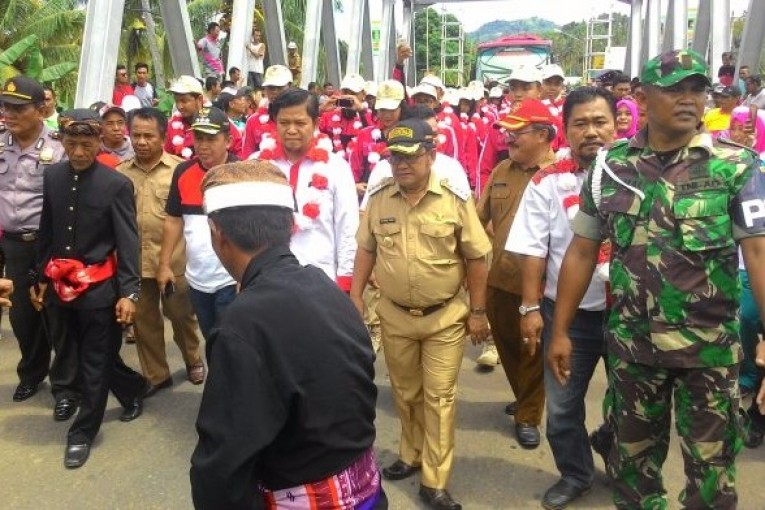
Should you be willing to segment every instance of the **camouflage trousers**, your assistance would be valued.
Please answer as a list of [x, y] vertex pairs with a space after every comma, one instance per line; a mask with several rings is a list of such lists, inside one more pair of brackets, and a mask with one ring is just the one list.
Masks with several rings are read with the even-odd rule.
[[695, 510], [706, 509], [726, 510], [736, 508], [737, 496], [735, 489], [735, 458], [743, 445], [737, 415], [739, 406], [738, 365], [726, 367], [682, 369], [663, 368], [630, 363], [609, 355], [608, 389], [603, 409], [614, 432], [615, 447], [611, 448], [608, 465], [616, 507], [620, 509], [661, 510], [667, 508], [667, 497], [660, 472], [669, 448], [672, 401], [674, 397], [675, 426], [680, 439], [686, 475], [686, 485], [679, 497], [682, 507]]

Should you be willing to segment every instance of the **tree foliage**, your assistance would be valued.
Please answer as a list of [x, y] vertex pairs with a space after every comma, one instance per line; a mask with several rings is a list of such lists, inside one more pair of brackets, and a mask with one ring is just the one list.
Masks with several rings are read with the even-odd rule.
[[[458, 23], [460, 22], [454, 15], [447, 13], [442, 16], [436, 9], [430, 7], [417, 12], [415, 18], [415, 54], [417, 82], [426, 74], [440, 74], [441, 66], [442, 30], [444, 21]], [[467, 83], [475, 62], [475, 44], [470, 38], [465, 38], [463, 44], [463, 84]], [[458, 42], [450, 40], [445, 46], [447, 54], [452, 55], [458, 53]], [[456, 86], [458, 79], [453, 75], [446, 75], [445, 84], [451, 86]], [[456, 68], [457, 64], [454, 59], [446, 62], [448, 68]], [[457, 34], [447, 33], [449, 40]]]
[[78, 64], [85, 17], [78, 0], [0, 0], [0, 48], [4, 48], [0, 62], [0, 77], [3, 81], [17, 74], [22, 73], [52, 85], [64, 103], [70, 102], [76, 87], [76, 71]]

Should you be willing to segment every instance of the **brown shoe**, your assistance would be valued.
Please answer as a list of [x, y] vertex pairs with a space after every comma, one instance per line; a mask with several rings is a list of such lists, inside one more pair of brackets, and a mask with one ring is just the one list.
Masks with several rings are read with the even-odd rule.
[[204, 382], [206, 374], [205, 366], [201, 363], [187, 368], [188, 379], [192, 384], [197, 385], [201, 384]]

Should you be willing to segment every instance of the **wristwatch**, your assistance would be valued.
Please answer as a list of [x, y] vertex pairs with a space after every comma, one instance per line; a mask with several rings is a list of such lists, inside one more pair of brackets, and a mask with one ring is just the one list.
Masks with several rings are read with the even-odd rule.
[[137, 303], [139, 299], [139, 294], [137, 293], [133, 293], [125, 297], [135, 303]]
[[472, 308], [470, 312], [472, 314], [470, 315], [482, 316], [486, 314], [486, 312], [485, 308]]
[[521, 316], [526, 316], [528, 313], [540, 310], [540, 305], [536, 304], [538, 305], [527, 306], [523, 305], [519, 306], [519, 312]]

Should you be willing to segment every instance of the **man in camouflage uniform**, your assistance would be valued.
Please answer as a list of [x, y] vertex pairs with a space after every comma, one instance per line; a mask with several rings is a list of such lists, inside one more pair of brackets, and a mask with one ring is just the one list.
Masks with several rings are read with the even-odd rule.
[[548, 362], [559, 381], [565, 382], [570, 373], [570, 343], [566, 331], [595, 265], [599, 244], [604, 236], [612, 241], [610, 282], [614, 300], [606, 329], [609, 357], [609, 388], [605, 403], [616, 438], [609, 457], [609, 473], [613, 480], [614, 500], [617, 508], [665, 509], [668, 503], [660, 472], [668, 451], [672, 396], [675, 400], [675, 423], [682, 447], [687, 481], [680, 498], [683, 508], [736, 508], [735, 457], [741, 447], [737, 417], [739, 405], [738, 374], [742, 356], [738, 335], [737, 241], [741, 246], [759, 308], [763, 311], [765, 275], [765, 176], [756, 165], [753, 152], [730, 143], [713, 141], [708, 133], [698, 131], [706, 94], [708, 68], [702, 56], [692, 51], [671, 51], [648, 61], [640, 74], [644, 89], [635, 97], [647, 113], [648, 125], [631, 140], [618, 142], [598, 158], [581, 192], [581, 208], [574, 222], [575, 237], [563, 261]]

